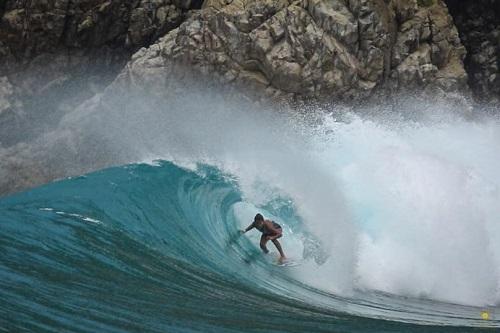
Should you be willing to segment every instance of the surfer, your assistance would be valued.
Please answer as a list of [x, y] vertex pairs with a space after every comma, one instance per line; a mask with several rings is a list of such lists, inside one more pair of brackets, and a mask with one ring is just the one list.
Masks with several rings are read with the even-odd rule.
[[276, 247], [280, 254], [279, 262], [282, 263], [286, 258], [282, 249], [281, 245], [278, 240], [278, 238], [282, 237], [282, 230], [281, 226], [273, 221], [265, 220], [263, 216], [259, 212], [255, 217], [253, 223], [244, 230], [241, 230], [241, 233], [245, 233], [250, 230], [254, 228], [263, 233], [260, 240], [260, 247], [264, 253], [268, 253], [269, 251], [266, 246], [266, 244], [270, 239]]

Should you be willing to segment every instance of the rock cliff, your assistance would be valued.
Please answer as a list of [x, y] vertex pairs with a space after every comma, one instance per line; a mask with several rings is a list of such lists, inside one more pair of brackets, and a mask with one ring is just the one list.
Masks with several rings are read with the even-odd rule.
[[203, 10], [195, 13], [178, 28], [173, 30], [148, 49], [139, 51], [127, 66], [131, 76], [142, 76], [141, 67], [148, 76], [152, 68], [144, 69], [150, 64], [157, 70], [171, 61], [186, 65], [210, 76], [217, 75], [223, 83], [232, 83], [254, 88], [268, 96], [336, 100], [365, 98], [376, 91], [393, 92], [429, 89], [447, 91], [465, 91], [467, 76], [463, 66], [465, 50], [461, 43], [456, 29], [444, 3], [440, 1], [394, 0], [390, 1], [346, 0], [323, 1], [319, 0], [255, 0], [236, 0], [232, 1], [206, 0], [203, 6]]

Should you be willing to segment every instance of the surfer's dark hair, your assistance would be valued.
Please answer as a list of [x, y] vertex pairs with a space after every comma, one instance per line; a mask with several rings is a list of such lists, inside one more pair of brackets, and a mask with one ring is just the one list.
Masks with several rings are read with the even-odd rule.
[[264, 217], [259, 213], [257, 214], [256, 215], [254, 219], [254, 221], [263, 221], [264, 219]]

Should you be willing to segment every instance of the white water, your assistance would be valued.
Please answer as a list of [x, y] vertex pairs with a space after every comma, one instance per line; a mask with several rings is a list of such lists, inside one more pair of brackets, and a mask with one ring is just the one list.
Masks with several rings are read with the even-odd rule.
[[349, 124], [329, 123], [336, 137], [321, 153], [331, 165], [332, 175], [336, 176], [360, 230], [358, 235], [360, 246], [356, 266], [358, 287], [375, 289], [401, 295], [419, 296], [464, 304], [480, 305], [497, 303], [499, 299], [500, 237], [500, 123], [492, 119], [477, 123], [453, 118], [424, 124], [405, 122], [388, 125], [355, 118]]

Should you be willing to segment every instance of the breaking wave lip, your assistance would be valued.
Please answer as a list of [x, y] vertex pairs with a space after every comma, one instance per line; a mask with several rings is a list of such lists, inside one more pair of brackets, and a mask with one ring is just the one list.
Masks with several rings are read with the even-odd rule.
[[[3, 318], [15, 318], [3, 327], [39, 329], [46, 332], [55, 327], [84, 331], [94, 329], [105, 331], [119, 331], [126, 327], [156, 330], [169, 328], [177, 331], [221, 329], [239, 331], [260, 325], [263, 329], [280, 328], [311, 330], [311, 323], [319, 321], [324, 329], [344, 329], [360, 331], [375, 327], [394, 330], [397, 325], [435, 325], [500, 327], [497, 308], [466, 306], [355, 288], [350, 290], [335, 287], [336, 281], [328, 277], [331, 256], [327, 246], [307, 225], [296, 209], [298, 202], [275, 188], [267, 188], [267, 198], [258, 202], [251, 201], [253, 195], [243, 190], [238, 175], [226, 173], [217, 167], [201, 164], [189, 169], [161, 160], [153, 165], [136, 164], [102, 170], [82, 177], [60, 181], [26, 192], [2, 199], [0, 203], [2, 229], [0, 239], [3, 250], [0, 256], [0, 294], [5, 302], [0, 308]], [[237, 231], [246, 225], [257, 209], [282, 224], [285, 231], [284, 246], [289, 255], [304, 261], [301, 266], [284, 268], [272, 265], [272, 258], [263, 256], [258, 248], [256, 234], [239, 237]], [[289, 323], [272, 319], [264, 322], [258, 308], [263, 304]], [[426, 326], [425, 331], [440, 331], [439, 326]], [[481, 319], [482, 311], [488, 311], [489, 321]], [[260, 182], [256, 187], [260, 194], [266, 187]], [[326, 280], [330, 280], [331, 288], [324, 288]]]

